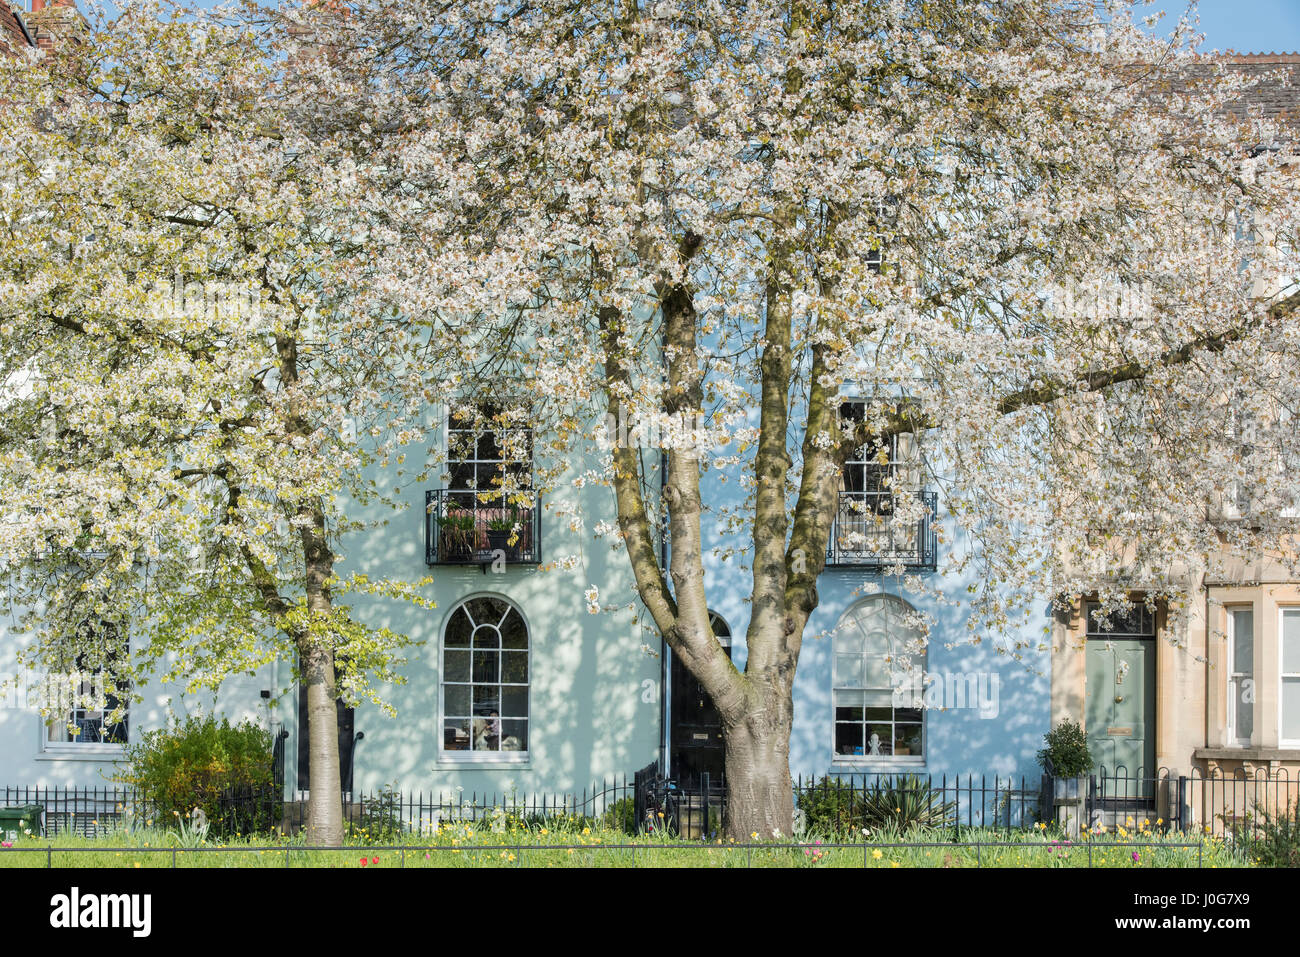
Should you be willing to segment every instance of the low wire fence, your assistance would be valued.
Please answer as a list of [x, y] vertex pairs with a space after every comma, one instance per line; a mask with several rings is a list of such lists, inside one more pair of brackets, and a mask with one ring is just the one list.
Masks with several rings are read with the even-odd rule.
[[978, 867], [1028, 863], [1036, 866], [1113, 867], [1137, 863], [1143, 854], [1154, 853], [1156, 866], [1202, 867], [1223, 859], [1220, 848], [1207, 848], [1206, 842], [1134, 842], [1090, 841], [1078, 844], [964, 841], [753, 842], [718, 846], [709, 842], [569, 843], [488, 843], [477, 845], [415, 844], [351, 845], [344, 847], [285, 845], [133, 847], [107, 852], [52, 845], [0, 847], [0, 866], [10, 865], [49, 868], [66, 866], [155, 867], [253, 866], [278, 868], [334, 866], [358, 867], [465, 866], [586, 866], [641, 867], [671, 866], [752, 867], [829, 866], [896, 867], [895, 855], [906, 855], [910, 867]]

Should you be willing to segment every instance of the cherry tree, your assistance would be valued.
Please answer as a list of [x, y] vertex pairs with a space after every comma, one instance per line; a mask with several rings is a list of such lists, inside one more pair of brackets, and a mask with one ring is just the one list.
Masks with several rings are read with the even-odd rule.
[[[433, 359], [417, 330], [356, 299], [349, 286], [383, 250], [359, 211], [377, 207], [355, 174], [361, 125], [354, 110], [323, 116], [310, 107], [316, 56], [255, 15], [238, 20], [143, 4], [94, 23], [51, 55], [0, 63], [0, 145], [0, 477], [6, 490], [0, 536], [8, 597], [34, 635], [27, 663], [47, 670], [98, 669], [136, 687], [151, 678], [216, 690], [225, 678], [286, 660], [307, 690], [312, 778], [307, 822], [309, 841], [339, 845], [343, 837], [335, 699], [380, 701], [375, 680], [397, 682], [405, 637], [355, 619], [346, 596], [360, 592], [424, 602], [412, 584], [337, 575], [346, 533], [360, 528], [348, 509], [392, 494], [364, 476], [400, 445], [418, 438], [425, 383], [416, 371]], [[105, 633], [124, 636], [130, 649], [102, 640]]]
[[[692, 0], [500, 3], [365, 0], [310, 10], [300, 27], [335, 52], [330, 102], [366, 101], [387, 157], [388, 227], [406, 246], [377, 283], [462, 362], [439, 386], [450, 393], [487, 380], [511, 398], [507, 412], [555, 438], [556, 450], [606, 449], [605, 472], [641, 604], [670, 648], [709, 692], [723, 720], [730, 834], [791, 832], [791, 687], [829, 543], [843, 463], [863, 447], [883, 456], [893, 435], [922, 434], [931, 481], [943, 488], [944, 572], [975, 569], [982, 583], [969, 598], [976, 631], [1004, 628], [1016, 612], [1009, 594], [1077, 594], [1105, 581], [1115, 602], [1135, 580], [1159, 594], [1164, 569], [1234, 551], [1286, 548], [1293, 477], [1274, 465], [1297, 451], [1286, 417], [1300, 399], [1294, 307], [1296, 181], [1280, 130], [1231, 105], [1250, 95], [1246, 79], [1195, 58], [1193, 21], [1182, 20], [1167, 40], [1151, 39], [1124, 3], [1077, 0], [863, 0], [855, 3]], [[702, 521], [742, 528], [752, 580], [745, 669], [737, 669], [710, 631]], [[1214, 508], [1247, 476], [1262, 507], [1258, 522], [1228, 522]], [[747, 498], [732, 512], [706, 472], [736, 470]], [[1260, 430], [1247, 448], [1231, 425], [1243, 408], [1256, 412]], [[861, 416], [842, 417], [842, 395], [867, 396]], [[640, 445], [668, 453], [661, 480]], [[622, 423], [655, 439], [620, 441]]]

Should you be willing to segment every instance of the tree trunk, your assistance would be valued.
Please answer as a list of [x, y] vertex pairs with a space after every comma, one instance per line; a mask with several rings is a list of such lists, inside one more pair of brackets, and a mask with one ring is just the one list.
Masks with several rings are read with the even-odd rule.
[[315, 644], [303, 648], [301, 658], [301, 680], [306, 684], [309, 733], [310, 786], [307, 810], [307, 843], [318, 846], [340, 846], [343, 842], [343, 825], [337, 712], [333, 654], [329, 645]]
[[310, 617], [308, 629], [300, 643], [301, 679], [306, 682], [309, 727], [310, 790], [308, 804], [307, 841], [313, 845], [340, 846], [343, 842], [343, 824], [334, 646], [329, 639], [333, 609], [330, 582], [333, 572], [334, 555], [327, 542], [324, 514], [320, 508], [308, 505], [298, 512], [305, 519], [300, 531], [305, 561], [306, 602]]
[[763, 707], [751, 709], [733, 726], [724, 726], [727, 836], [739, 842], [789, 838], [793, 831], [793, 797], [789, 763], [792, 716], [790, 693], [788, 687], [783, 693], [774, 689]]

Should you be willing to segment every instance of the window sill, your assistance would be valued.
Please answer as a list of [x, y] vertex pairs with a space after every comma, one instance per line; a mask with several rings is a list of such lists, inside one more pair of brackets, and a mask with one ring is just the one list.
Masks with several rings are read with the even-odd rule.
[[1293, 761], [1300, 762], [1300, 747], [1288, 746], [1277, 748], [1247, 747], [1227, 747], [1196, 749], [1191, 757], [1198, 760], [1229, 761]]
[[68, 761], [109, 762], [115, 763], [126, 760], [125, 748], [121, 746], [109, 746], [104, 748], [88, 746], [84, 748], [61, 750], [44, 750], [35, 756], [36, 761]]
[[499, 754], [494, 754], [481, 756], [455, 756], [453, 752], [440, 755], [435, 765], [437, 769], [480, 769], [484, 770], [526, 768], [530, 766], [531, 760], [527, 753], [521, 751], [518, 758], [504, 757]]
[[926, 760], [924, 756], [896, 757], [888, 756], [867, 757], [863, 756], [836, 756], [831, 763], [831, 770], [871, 771], [888, 771], [903, 768], [917, 768], [925, 766]]

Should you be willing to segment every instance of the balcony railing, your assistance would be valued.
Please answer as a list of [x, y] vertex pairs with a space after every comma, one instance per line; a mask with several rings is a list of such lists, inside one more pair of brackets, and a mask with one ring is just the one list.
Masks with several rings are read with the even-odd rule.
[[498, 498], [484, 502], [481, 493], [470, 490], [426, 490], [426, 564], [441, 564], [487, 565], [498, 560], [511, 564], [535, 564], [540, 562], [541, 529], [540, 514], [540, 495], [533, 493], [531, 501], [520, 501], [517, 495], [505, 500]]
[[937, 540], [934, 523], [938, 495], [934, 492], [896, 492], [888, 491], [840, 492], [828, 547], [827, 566], [883, 569], [898, 566], [911, 570], [935, 570], [937, 563]]

